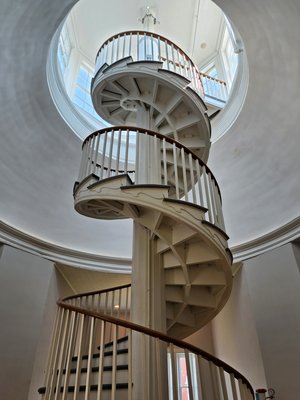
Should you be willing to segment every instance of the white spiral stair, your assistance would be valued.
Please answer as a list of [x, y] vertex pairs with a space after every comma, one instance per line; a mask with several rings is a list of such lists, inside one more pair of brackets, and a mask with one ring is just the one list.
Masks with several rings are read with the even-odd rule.
[[[74, 296], [59, 303], [60, 309], [56, 325], [45, 386], [41, 391], [47, 399], [119, 399], [179, 399], [182, 394], [177, 387], [180, 374], [176, 366], [176, 353], [184, 352], [188, 381], [188, 399], [236, 400], [253, 399], [253, 392], [248, 381], [232, 368], [204, 352], [180, 341], [206, 324], [220, 311], [229, 297], [232, 285], [231, 254], [228, 248], [222, 212], [221, 193], [215, 178], [205, 163], [208, 157], [210, 145], [210, 126], [206, 111], [199, 72], [187, 55], [169, 40], [151, 33], [132, 31], [116, 35], [106, 41], [99, 50], [96, 62], [97, 71], [91, 89], [94, 106], [99, 115], [110, 123], [118, 125], [92, 133], [84, 142], [79, 177], [74, 187], [75, 209], [83, 215], [98, 219], [130, 218], [147, 233], [148, 247], [147, 256], [151, 262], [148, 272], [158, 267], [161, 278], [159, 313], [163, 318], [160, 329], [135, 324], [134, 313], [130, 311], [130, 297], [135, 304], [140, 301], [134, 286], [128, 295], [128, 287]], [[125, 335], [128, 346], [127, 374], [121, 383], [118, 379], [118, 342]], [[112, 345], [111, 387], [106, 378], [103, 382], [105, 345], [110, 340]], [[197, 362], [197, 382], [192, 378], [193, 356]], [[70, 372], [75, 353], [77, 361], [74, 380]], [[82, 367], [82, 356], [87, 353], [87, 366]], [[171, 367], [167, 369], [167, 351], [170, 355]], [[137, 369], [136, 359], [141, 362]]]

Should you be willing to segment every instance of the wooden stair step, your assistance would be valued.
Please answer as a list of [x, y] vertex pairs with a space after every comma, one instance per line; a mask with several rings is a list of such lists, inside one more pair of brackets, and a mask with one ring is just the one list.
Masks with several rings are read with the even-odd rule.
[[[128, 383], [117, 383], [116, 385], [116, 389], [128, 389]], [[112, 384], [103, 384], [102, 386], [102, 390], [111, 390], [112, 388]], [[98, 389], [98, 385], [90, 385], [88, 388], [89, 391], [97, 391]], [[80, 385], [78, 389], [79, 389], [79, 392], [86, 392], [87, 388], [86, 385]], [[75, 386], [68, 386], [67, 392], [70, 393], [74, 393], [75, 391]], [[41, 394], [45, 394], [46, 392], [46, 387], [42, 387], [38, 389], [38, 393]], [[63, 391], [63, 387], [61, 387], [60, 390], [61, 394]], [[56, 392], [56, 388], [55, 387], [54, 392]]]

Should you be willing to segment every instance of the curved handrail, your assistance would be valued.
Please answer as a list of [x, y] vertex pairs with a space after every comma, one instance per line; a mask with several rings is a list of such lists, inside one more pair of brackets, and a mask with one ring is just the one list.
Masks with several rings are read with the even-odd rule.
[[143, 134], [147, 134], [153, 137], [156, 137], [160, 139], [164, 140], [172, 145], [174, 144], [177, 147], [184, 150], [186, 153], [191, 154], [192, 158], [198, 161], [201, 166], [204, 167], [206, 172], [210, 174], [218, 189], [219, 194], [221, 198], [221, 192], [217, 181], [214, 175], [208, 166], [191, 150], [180, 142], [168, 136], [166, 136], [158, 132], [143, 128], [135, 127], [125, 125], [127, 126], [114, 126], [106, 128], [101, 129], [93, 132], [85, 138], [82, 144], [82, 150], [86, 142], [92, 139], [97, 135], [102, 134], [113, 131], [120, 131], [118, 130], [126, 131], [135, 132]]
[[222, 80], [209, 75], [203, 72], [200, 72], [200, 75], [205, 78], [209, 79], [222, 85], [227, 86], [226, 82]]
[[[196, 154], [183, 144], [163, 134], [147, 129], [129, 126], [114, 126], [94, 132], [85, 139], [82, 146], [82, 159], [78, 179], [78, 184], [91, 175], [97, 176], [100, 181], [120, 175], [120, 169], [129, 176], [133, 185], [140, 184], [162, 184], [170, 187], [169, 198], [186, 202], [204, 208], [207, 212], [203, 218], [225, 232], [225, 228], [222, 210], [222, 200], [219, 186], [211, 170]], [[150, 162], [160, 163], [161, 167], [160, 173], [156, 176], [152, 177], [150, 182], [144, 180], [143, 169], [136, 151], [143, 135], [152, 142], [152, 153]], [[129, 138], [131, 135], [131, 143]]]
[[124, 284], [126, 285], [115, 286], [113, 287], [100, 290], [85, 292], [79, 294], [71, 295], [67, 297], [65, 297], [59, 300], [59, 302], [72, 300], [75, 299], [98, 294], [102, 294], [117, 290], [125, 289], [131, 287], [131, 284]]
[[[99, 49], [96, 56], [96, 75], [101, 66], [108, 61], [107, 50], [106, 52], [105, 59], [100, 57], [102, 52], [112, 44], [113, 47], [110, 52], [109, 61], [110, 64], [117, 61], [133, 55], [136, 48], [139, 48], [140, 44], [139, 42], [140, 36], [146, 38], [146, 37], [151, 39], [151, 59], [155, 61], [166, 63], [167, 68], [163, 67], [163, 69], [171, 70], [175, 71], [179, 67], [179, 73], [190, 80], [193, 88], [194, 89], [203, 96], [204, 95], [200, 72], [198, 68], [186, 53], [177, 45], [170, 40], [161, 35], [151, 32], [140, 30], [133, 30], [131, 31], [126, 31], [113, 35], [104, 42]], [[139, 55], [139, 49], [137, 52], [137, 61], [143, 60], [148, 61], [146, 53], [146, 45], [145, 43], [143, 54]], [[157, 55], [154, 54], [154, 40], [157, 40]], [[128, 49], [125, 50], [126, 44], [126, 38], [129, 38]], [[135, 45], [132, 44], [133, 38], [137, 38]], [[115, 50], [114, 48], [114, 43], [117, 42]]]
[[84, 315], [105, 321], [109, 323], [129, 329], [133, 331], [139, 332], [158, 339], [164, 342], [187, 350], [202, 357], [208, 361], [211, 362], [217, 366], [220, 367], [229, 374], [233, 374], [236, 379], [242, 381], [248, 388], [251, 392], [254, 399], [254, 392], [251, 385], [247, 379], [238, 371], [223, 361], [214, 356], [207, 352], [199, 348], [184, 341], [173, 338], [167, 335], [152, 329], [143, 326], [129, 321], [123, 320], [79, 307], [73, 306], [65, 303], [65, 299], [57, 302], [58, 306]]
[[96, 57], [96, 59], [99, 54], [99, 53], [104, 46], [114, 39], [118, 39], [118, 37], [119, 37], [132, 34], [136, 35], [140, 34], [144, 36], [144, 35], [155, 38], [156, 39], [160, 39], [172, 46], [173, 45], [184, 55], [190, 60], [193, 66], [198, 69], [191, 59], [190, 58], [179, 46], [174, 43], [169, 39], [161, 35], [157, 34], [156, 33], [142, 30], [133, 30], [131, 31], [124, 31], [120, 33], [113, 35], [107, 39], [106, 40], [102, 45], [98, 51]]

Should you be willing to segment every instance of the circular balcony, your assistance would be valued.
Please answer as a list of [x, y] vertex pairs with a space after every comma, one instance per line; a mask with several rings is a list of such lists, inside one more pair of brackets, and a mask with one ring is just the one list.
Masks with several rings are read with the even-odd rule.
[[163, 63], [161, 68], [179, 75], [190, 81], [189, 86], [203, 99], [204, 95], [200, 72], [197, 67], [185, 52], [179, 47], [168, 39], [155, 33], [144, 31], [126, 31], [112, 36], [103, 43], [98, 52], [96, 58], [96, 74], [105, 67], [130, 56], [134, 62], [139, 61], [150, 61]]

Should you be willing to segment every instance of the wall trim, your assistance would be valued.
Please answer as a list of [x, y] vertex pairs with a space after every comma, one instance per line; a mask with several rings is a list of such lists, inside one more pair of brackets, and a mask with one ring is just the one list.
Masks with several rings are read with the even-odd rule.
[[[132, 260], [129, 258], [113, 257], [94, 254], [63, 247], [53, 243], [47, 242], [14, 228], [0, 220], [0, 245], [4, 244], [30, 253], [52, 261], [72, 266], [105, 272], [126, 274], [131, 273]], [[231, 247], [234, 264], [247, 259], [252, 258], [300, 238], [300, 216], [290, 222], [275, 230], [245, 243]]]
[[54, 262], [58, 262], [67, 265], [105, 272], [116, 273], [131, 273], [131, 259], [127, 258], [121, 258], [98, 255], [62, 247], [53, 243], [47, 242], [12, 227], [0, 220], [0, 243], [7, 245], [44, 258]]
[[293, 241], [300, 237], [300, 216], [299, 216], [286, 224], [268, 233], [257, 238], [242, 244], [236, 246], [230, 247], [233, 254], [234, 262], [242, 261], [247, 259], [252, 258], [261, 254]]

